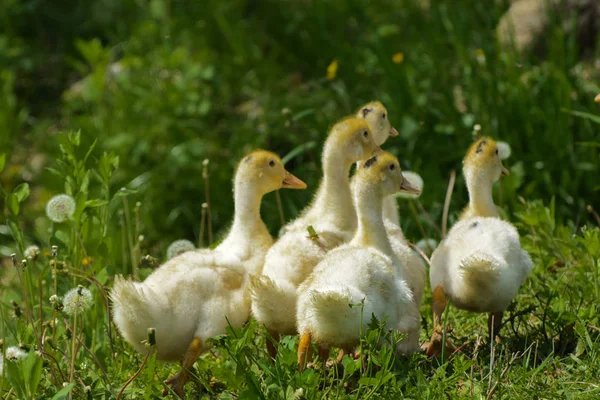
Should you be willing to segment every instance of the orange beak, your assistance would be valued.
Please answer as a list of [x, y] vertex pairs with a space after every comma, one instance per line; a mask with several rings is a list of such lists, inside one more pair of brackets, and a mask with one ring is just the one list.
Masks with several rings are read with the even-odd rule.
[[501, 174], [502, 176], [506, 176], [510, 175], [510, 173], [508, 169], [506, 169], [503, 165], [501, 168]]
[[391, 127], [390, 130], [389, 134], [391, 137], [395, 137], [399, 135], [398, 131], [393, 127]]
[[403, 180], [400, 189], [400, 191], [411, 194], [418, 195], [421, 193], [420, 189], [414, 186], [403, 176]]
[[287, 171], [285, 171], [285, 177], [283, 180], [282, 184], [282, 188], [297, 189], [304, 189], [308, 186], [304, 182]]

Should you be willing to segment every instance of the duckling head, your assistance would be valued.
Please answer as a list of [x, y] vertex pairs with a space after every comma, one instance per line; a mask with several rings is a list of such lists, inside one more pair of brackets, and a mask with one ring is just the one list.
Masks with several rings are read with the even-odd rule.
[[363, 119], [352, 117], [348, 117], [335, 124], [331, 130], [326, 145], [330, 151], [343, 155], [348, 163], [353, 163], [368, 158], [381, 150], [377, 144], [368, 123]]
[[306, 184], [286, 170], [280, 158], [275, 154], [271, 152], [263, 150], [257, 150], [246, 155], [239, 163], [236, 174], [236, 183], [244, 183], [252, 185], [258, 193], [265, 194], [283, 188], [302, 189], [306, 188]]
[[356, 175], [357, 183], [358, 186], [370, 186], [374, 188], [379, 188], [381, 196], [385, 197], [399, 192], [403, 192], [417, 195], [420, 194], [420, 190], [405, 178], [402, 173], [398, 159], [388, 152], [381, 152], [360, 165]]
[[492, 139], [484, 136], [471, 145], [463, 162], [463, 169], [465, 176], [469, 179], [476, 176], [482, 179], [488, 179], [492, 182], [496, 181], [502, 176], [509, 175], [509, 171], [503, 166], [501, 157], [497, 143]]
[[382, 145], [387, 140], [389, 136], [393, 137], [398, 136], [398, 131], [393, 128], [388, 118], [388, 112], [384, 105], [378, 101], [373, 101], [362, 106], [357, 113], [356, 116], [367, 121], [373, 133], [377, 145]]

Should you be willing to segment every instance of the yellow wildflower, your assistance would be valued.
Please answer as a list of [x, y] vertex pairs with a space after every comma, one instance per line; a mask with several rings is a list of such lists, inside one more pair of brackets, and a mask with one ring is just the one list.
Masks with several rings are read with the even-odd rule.
[[84, 257], [82, 260], [82, 264], [83, 266], [87, 266], [91, 264], [92, 260], [92, 257], [91, 257], [87, 256], [89, 257]]
[[404, 58], [404, 54], [401, 52], [396, 52], [392, 57], [392, 61], [396, 64], [400, 64], [403, 62]]
[[336, 78], [338, 67], [338, 62], [339, 61], [335, 60], [331, 62], [331, 63], [327, 68], [327, 78], [328, 80], [332, 80]]
[[596, 95], [596, 96], [594, 100], [596, 103], [600, 103], [600, 94]]

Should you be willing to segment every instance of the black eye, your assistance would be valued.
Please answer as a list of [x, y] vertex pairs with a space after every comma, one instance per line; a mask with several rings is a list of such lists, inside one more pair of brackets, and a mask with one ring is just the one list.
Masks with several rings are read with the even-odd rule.
[[389, 169], [393, 171], [394, 169], [395, 171], [396, 166], [395, 164], [391, 164], [389, 167]]
[[270, 160], [269, 162], [269, 166], [272, 167], [276, 166], [275, 165], [275, 161], [274, 160]]
[[366, 139], [368, 136], [368, 131], [364, 131], [363, 134], [363, 135]]
[[382, 115], [382, 119], [386, 119], [386, 115], [384, 112]]
[[497, 148], [495, 151], [496, 156], [497, 155], [499, 154], [499, 150]]

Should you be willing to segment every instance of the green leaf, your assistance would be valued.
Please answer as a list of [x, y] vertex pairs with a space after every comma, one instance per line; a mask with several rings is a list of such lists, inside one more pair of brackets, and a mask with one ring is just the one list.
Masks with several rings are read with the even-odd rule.
[[108, 201], [100, 199], [94, 199], [86, 201], [85, 206], [87, 208], [93, 208], [103, 206], [109, 203], [108, 202]]
[[600, 124], [600, 116], [592, 114], [585, 112], [562, 109], [562, 111], [581, 118], [587, 119], [595, 123], [596, 123]]
[[316, 142], [315, 141], [311, 141], [309, 142], [308, 142], [298, 146], [285, 155], [281, 160], [284, 165], [292, 159], [302, 153], [316, 146]]
[[1, 173], [4, 169], [6, 161], [6, 155], [7, 154], [4, 153], [0, 154], [0, 171]]
[[13, 192], [17, 199], [19, 203], [21, 203], [28, 198], [28, 197], [30, 193], [29, 185], [27, 183], [23, 183], [19, 185], [13, 190]]
[[6, 200], [7, 207], [10, 212], [14, 215], [17, 216], [19, 213], [20, 209], [19, 202], [17, 196], [13, 193], [7, 195]]
[[51, 400], [62, 400], [66, 399], [70, 392], [76, 384], [72, 383], [66, 386], [54, 395]]
[[42, 373], [43, 360], [34, 353], [30, 352], [26, 359], [23, 361], [23, 365], [24, 381], [30, 396], [30, 399], [34, 397], [41, 379]]

